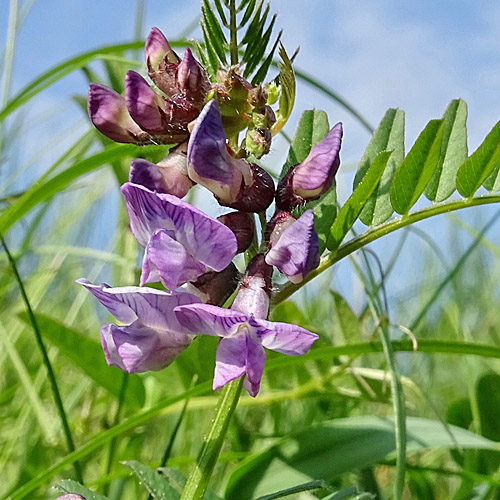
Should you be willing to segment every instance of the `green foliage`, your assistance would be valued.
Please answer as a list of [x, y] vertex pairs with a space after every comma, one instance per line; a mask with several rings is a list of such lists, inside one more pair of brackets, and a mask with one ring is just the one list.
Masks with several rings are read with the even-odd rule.
[[[336, 419], [284, 438], [272, 447], [257, 454], [241, 464], [230, 477], [226, 491], [226, 500], [233, 500], [267, 494], [277, 489], [286, 488], [310, 478], [322, 479], [329, 481], [346, 472], [366, 467], [382, 460], [395, 450], [394, 444], [395, 438], [392, 422], [378, 417], [351, 417], [347, 419]], [[408, 421], [408, 452], [426, 448], [469, 448], [497, 450], [496, 443], [458, 427], [449, 427], [447, 433], [440, 422], [410, 417]]]
[[386, 113], [373, 135], [371, 140], [360, 162], [354, 181], [354, 188], [358, 185], [364, 177], [377, 156], [384, 151], [392, 151], [392, 155], [387, 164], [386, 169], [381, 179], [363, 208], [360, 218], [366, 225], [377, 224], [381, 223], [388, 219], [393, 212], [390, 202], [389, 195], [389, 190], [393, 176], [397, 167], [404, 160], [404, 123], [405, 117], [404, 112], [398, 109], [389, 109]]
[[73, 493], [81, 495], [87, 500], [108, 500], [108, 498], [104, 496], [98, 494], [89, 489], [73, 480], [67, 479], [59, 482], [56, 486], [58, 489], [64, 493]]
[[154, 500], [177, 500], [181, 497], [174, 487], [170, 485], [169, 480], [147, 466], [135, 460], [123, 462], [123, 465], [131, 469], [150, 494]]
[[[78, 330], [68, 327], [60, 322], [42, 314], [37, 314], [36, 319], [43, 336], [73, 363], [73, 365], [77, 366], [97, 384], [107, 390], [116, 397], [119, 397], [124, 374], [118, 369], [114, 367], [109, 367], [105, 361], [100, 343], [89, 338]], [[125, 397], [126, 402], [133, 407], [138, 408], [143, 407], [145, 400], [145, 391], [143, 382], [138, 375], [129, 375], [128, 388]], [[27, 313], [21, 313], [20, 316], [22, 320], [29, 324], [29, 319]]]

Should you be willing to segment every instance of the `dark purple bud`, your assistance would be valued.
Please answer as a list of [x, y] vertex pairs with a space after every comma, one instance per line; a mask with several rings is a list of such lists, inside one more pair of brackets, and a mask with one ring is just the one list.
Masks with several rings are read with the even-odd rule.
[[231, 262], [224, 270], [219, 272], [211, 271], [205, 273], [200, 276], [194, 281], [184, 285], [185, 290], [201, 299], [203, 303], [220, 306], [222, 306], [235, 290], [238, 284], [239, 277], [239, 273], [235, 265]]
[[291, 168], [279, 183], [277, 190], [276, 201], [278, 208], [285, 210], [290, 210], [309, 201], [317, 199], [331, 187], [336, 173], [340, 164], [339, 152], [341, 147], [342, 135], [342, 124], [338, 123], [331, 130], [324, 139], [314, 146], [304, 161]]
[[217, 220], [232, 230], [236, 237], [238, 248], [237, 253], [241, 253], [248, 249], [252, 242], [255, 234], [255, 225], [254, 216], [243, 212], [232, 212], [218, 217]]
[[151, 30], [146, 40], [145, 47], [145, 58], [149, 72], [157, 72], [161, 63], [164, 61], [175, 64], [179, 64], [180, 60], [172, 49], [164, 35], [158, 28], [154, 27]]
[[269, 311], [269, 302], [271, 293], [272, 267], [266, 263], [265, 258], [263, 254], [257, 254], [250, 262], [236, 297], [231, 306], [232, 310], [242, 312], [260, 319], [267, 319]]
[[194, 57], [190, 49], [186, 48], [183, 60], [178, 66], [176, 75], [177, 79], [177, 83], [179, 90], [184, 92], [188, 100], [190, 100], [197, 107], [201, 109], [204, 103], [205, 98], [210, 88], [210, 84], [205, 70]]
[[[318, 266], [320, 261], [319, 248], [319, 239], [314, 227], [314, 213], [310, 208], [298, 219], [289, 224], [289, 219], [285, 218], [283, 222], [276, 223], [275, 228], [280, 234], [271, 234], [270, 243], [270, 249], [265, 258], [267, 264], [276, 266], [293, 283], [298, 283], [304, 279], [307, 274]], [[282, 230], [280, 229], [284, 226], [287, 226]]]
[[[226, 202], [220, 199], [217, 199], [221, 205], [245, 212], [253, 212], [257, 213], [266, 210], [272, 202], [274, 197], [275, 189], [273, 180], [269, 174], [262, 168], [255, 164], [248, 163], [249, 166], [252, 174], [252, 181], [248, 184], [243, 184], [239, 192], [234, 201], [230, 202]], [[246, 160], [240, 160], [246, 162]]]
[[270, 248], [277, 243], [282, 234], [284, 230], [297, 220], [292, 214], [286, 211], [281, 210], [276, 213], [272, 218], [267, 225], [266, 230], [266, 234], [265, 236]]
[[187, 171], [187, 160], [186, 153], [187, 143], [185, 142], [170, 150], [168, 156], [157, 164], [155, 164], [143, 159], [136, 159], [132, 160], [129, 176], [129, 181], [133, 183], [142, 185], [153, 191], [175, 195], [180, 198], [184, 197], [188, 191], [194, 184], [189, 177]]
[[92, 83], [89, 88], [88, 97], [88, 113], [91, 120], [95, 127], [103, 134], [114, 141], [122, 143], [147, 143], [151, 142], [151, 137], [137, 125], [131, 117], [127, 109], [125, 100], [115, 91], [99, 84]]
[[134, 121], [144, 130], [155, 136], [162, 136], [162, 143], [180, 143], [189, 136], [188, 124], [198, 116], [198, 111], [186, 98], [178, 97], [166, 100], [156, 93], [142, 76], [133, 71], [128, 71], [125, 80], [125, 97], [128, 109]]

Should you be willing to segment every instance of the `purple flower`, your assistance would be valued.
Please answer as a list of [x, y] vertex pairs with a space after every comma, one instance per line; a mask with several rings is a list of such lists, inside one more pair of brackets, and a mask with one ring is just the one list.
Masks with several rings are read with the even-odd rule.
[[226, 135], [222, 123], [218, 105], [215, 100], [211, 100], [203, 109], [196, 121], [189, 140], [187, 156], [188, 162], [188, 172], [191, 179], [209, 189], [215, 196], [221, 205], [227, 206], [246, 212], [260, 212], [266, 209], [271, 203], [274, 196], [274, 184], [271, 177], [261, 168], [242, 159], [235, 159], [228, 151]]
[[330, 131], [322, 141], [312, 147], [305, 160], [291, 168], [279, 183], [276, 194], [276, 203], [279, 209], [290, 211], [294, 208], [302, 205], [307, 201], [316, 200], [331, 187], [336, 173], [340, 165], [339, 150], [340, 152], [343, 131], [342, 124], [338, 122]]
[[157, 164], [155, 164], [143, 159], [136, 159], [132, 160], [129, 175], [129, 182], [144, 186], [153, 191], [170, 194], [181, 198], [185, 196], [190, 188], [194, 185], [187, 173], [187, 164], [186, 153], [187, 143], [185, 142], [170, 150], [168, 156]]
[[131, 117], [128, 111], [125, 100], [115, 91], [99, 84], [92, 83], [89, 88], [88, 97], [88, 113], [94, 126], [103, 134], [114, 141], [122, 143], [148, 143], [152, 142], [152, 137], [135, 123]]
[[222, 308], [206, 304], [193, 304], [176, 307], [174, 311], [180, 323], [193, 333], [197, 333], [222, 337], [217, 349], [216, 364], [213, 386], [214, 391], [246, 373], [245, 387], [251, 396], [256, 396], [259, 390], [265, 359], [264, 347], [288, 355], [301, 355], [306, 353], [318, 336], [300, 327], [290, 324], [270, 321], [255, 318], [252, 314], [246, 314], [235, 310]]
[[82, 496], [77, 494], [65, 494], [65, 495], [58, 497], [54, 500], [86, 500], [85, 497]]
[[138, 242], [146, 249], [142, 266], [141, 285], [160, 280], [168, 289], [173, 290], [184, 283], [195, 280], [209, 269], [221, 271], [229, 265], [237, 250], [237, 241], [232, 231], [221, 223], [174, 196], [153, 192], [142, 186], [126, 182], [121, 189], [124, 196], [129, 217], [131, 229]]
[[320, 261], [318, 236], [314, 228], [314, 215], [313, 210], [309, 209], [298, 219], [290, 223], [291, 214], [284, 218], [283, 212], [279, 212], [275, 217], [274, 228], [271, 234], [270, 241], [270, 249], [265, 258], [267, 264], [276, 266], [282, 273], [286, 275], [291, 282], [298, 283], [303, 280], [307, 274], [318, 266]]
[[180, 323], [190, 332], [221, 337], [216, 356], [216, 364], [213, 385], [214, 390], [246, 374], [244, 386], [251, 396], [256, 396], [259, 390], [265, 361], [265, 348], [290, 355], [300, 355], [306, 353], [318, 336], [300, 327], [285, 323], [267, 321], [271, 283], [272, 267], [266, 264], [262, 254], [258, 254], [249, 264], [246, 274], [230, 310], [206, 304], [194, 304], [176, 307], [174, 311]]
[[176, 356], [188, 346], [190, 341], [190, 332], [179, 323], [173, 310], [177, 306], [201, 302], [198, 298], [188, 293], [167, 292], [150, 288], [128, 287], [112, 288], [105, 284], [95, 285], [84, 279], [80, 279], [76, 282], [86, 287], [120, 322], [128, 324], [121, 326], [111, 323], [102, 326], [100, 332], [101, 340], [107, 363], [130, 373], [158, 370], [170, 364]]

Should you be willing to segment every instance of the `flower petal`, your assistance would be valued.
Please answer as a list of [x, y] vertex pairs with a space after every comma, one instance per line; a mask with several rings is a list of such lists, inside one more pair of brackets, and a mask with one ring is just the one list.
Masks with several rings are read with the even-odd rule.
[[99, 84], [92, 83], [89, 88], [88, 97], [88, 113], [91, 120], [95, 127], [103, 134], [114, 141], [124, 143], [150, 142], [150, 137], [134, 122], [129, 113], [124, 99], [115, 91]]
[[[218, 105], [215, 100], [211, 100], [203, 109], [196, 121], [190, 136], [187, 155], [188, 159], [188, 172], [191, 179], [207, 188], [219, 198], [225, 201], [231, 201], [235, 199], [241, 188], [243, 177], [242, 171], [237, 160], [231, 157], [226, 148], [226, 136], [223, 128]], [[249, 181], [251, 181], [251, 173], [248, 169]]]
[[[146, 247], [144, 259], [143, 272], [141, 276], [141, 286], [146, 283], [156, 281], [157, 275], [166, 288], [174, 290], [179, 286], [189, 281], [195, 280], [206, 271], [206, 267], [187, 253], [183, 245], [168, 235], [167, 231], [159, 229], [152, 236]], [[158, 273], [153, 273], [154, 277], [150, 277], [151, 269], [155, 269]]]
[[153, 134], [160, 134], [165, 133], [161, 110], [164, 102], [163, 98], [156, 93], [142, 76], [133, 71], [128, 71], [125, 78], [125, 96], [126, 104], [130, 114], [135, 122], [143, 129]]
[[137, 322], [129, 326], [119, 326], [112, 324], [103, 325], [101, 329], [101, 339], [107, 363], [130, 373], [144, 372], [150, 370], [158, 370], [170, 364], [178, 354], [188, 347], [190, 340], [187, 334], [171, 330], [165, 331], [153, 329]]
[[259, 391], [266, 357], [264, 348], [260, 345], [255, 343], [247, 336], [247, 341], [246, 378], [244, 382], [244, 387], [252, 397], [255, 397]]
[[192, 333], [203, 334], [214, 336], [226, 337], [235, 333], [238, 328], [238, 325], [247, 322], [248, 316], [240, 312], [222, 308], [216, 306], [205, 304], [191, 304], [189, 305], [183, 305], [175, 308], [174, 311], [180, 324]]
[[213, 383], [213, 389], [215, 390], [240, 377], [245, 373], [247, 355], [246, 348], [247, 343], [245, 335], [241, 335], [234, 338], [222, 338], [218, 346], [216, 356], [216, 364]]
[[330, 131], [322, 141], [312, 147], [306, 159], [294, 168], [292, 180], [292, 186], [294, 194], [300, 196], [305, 199], [315, 199], [328, 190], [331, 186], [335, 175], [340, 164], [339, 152], [341, 147], [342, 137], [342, 124], [338, 122]]
[[276, 266], [280, 271], [286, 275], [291, 282], [296, 283], [300, 282], [308, 273], [319, 265], [320, 258], [319, 253], [319, 241], [318, 236], [314, 228], [314, 215], [313, 210], [308, 209], [301, 217], [286, 228], [266, 256], [265, 260], [267, 264]]
[[295, 325], [286, 323], [266, 321], [261, 319], [249, 318], [249, 324], [255, 328], [256, 341], [260, 342], [263, 347], [288, 355], [301, 355], [307, 353], [313, 342], [319, 338], [317, 335], [305, 329]]
[[153, 233], [158, 229], [166, 229], [171, 237], [183, 245], [188, 253], [201, 263], [219, 272], [229, 265], [237, 250], [236, 238], [230, 229], [187, 203], [172, 195], [155, 193], [142, 186], [129, 183], [125, 183], [121, 189], [124, 196], [133, 234], [141, 245], [145, 247]]
[[157, 71], [160, 64], [165, 58], [171, 63], [178, 64], [180, 60], [172, 49], [163, 33], [157, 28], [153, 26], [146, 40], [144, 51], [145, 58], [149, 71]]
[[147, 287], [120, 287], [112, 288], [105, 284], [95, 285], [84, 279], [80, 279], [76, 281], [87, 288], [119, 321], [126, 323], [133, 323], [138, 320], [145, 325], [152, 328], [190, 332], [181, 326], [173, 310], [175, 306], [201, 302], [199, 298], [189, 293], [168, 292]]

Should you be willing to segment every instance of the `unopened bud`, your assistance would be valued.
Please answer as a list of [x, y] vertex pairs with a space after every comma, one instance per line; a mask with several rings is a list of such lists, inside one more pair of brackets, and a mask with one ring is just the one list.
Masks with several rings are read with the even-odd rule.
[[238, 248], [237, 253], [241, 253], [248, 249], [252, 242], [255, 234], [255, 225], [254, 216], [244, 212], [233, 212], [217, 217], [217, 220], [232, 230], [236, 237]]

